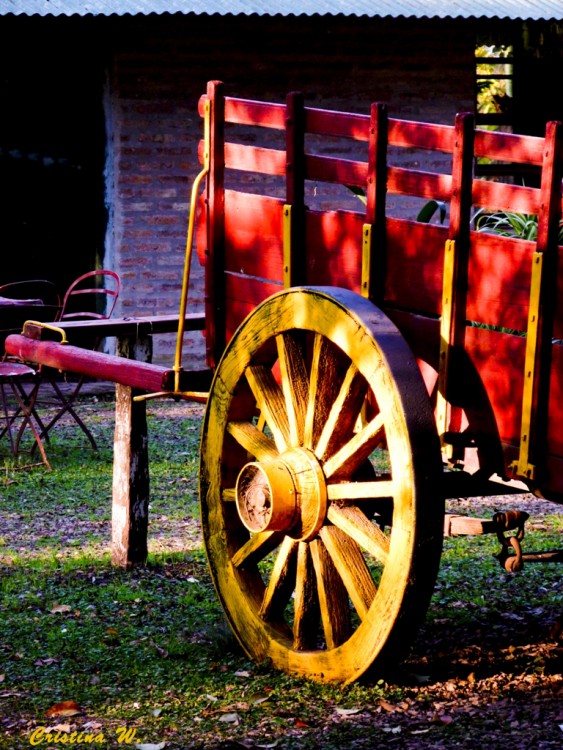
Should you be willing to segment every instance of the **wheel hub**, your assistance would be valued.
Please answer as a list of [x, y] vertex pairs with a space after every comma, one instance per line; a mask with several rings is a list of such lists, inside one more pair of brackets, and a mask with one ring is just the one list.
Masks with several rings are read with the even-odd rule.
[[297, 540], [306, 541], [313, 538], [322, 526], [326, 516], [327, 502], [326, 482], [320, 464], [312, 452], [304, 449], [293, 449], [283, 454], [278, 458], [268, 461], [247, 463], [240, 472], [236, 484], [236, 504], [241, 521], [250, 532], [282, 531]]

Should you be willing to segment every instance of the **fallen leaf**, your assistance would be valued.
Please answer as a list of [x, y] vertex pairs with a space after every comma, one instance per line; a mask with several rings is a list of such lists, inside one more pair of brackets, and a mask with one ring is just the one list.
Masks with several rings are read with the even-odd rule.
[[4, 682], [5, 678], [5, 674], [0, 674], [0, 683]]
[[382, 727], [382, 731], [393, 734], [398, 734], [402, 731], [400, 726], [396, 726], [398, 727]]
[[157, 743], [157, 744], [149, 743], [136, 744], [135, 747], [138, 750], [163, 750], [167, 744], [165, 742]]
[[359, 713], [363, 710], [362, 709], [357, 707], [351, 708], [344, 708], [336, 707], [335, 710], [336, 713], [342, 716], [349, 716], [354, 715]]
[[395, 706], [387, 701], [381, 698], [380, 703], [381, 708], [387, 712], [391, 712], [395, 711]]
[[268, 693], [262, 692], [257, 693], [253, 694], [248, 697], [248, 702], [254, 705], [259, 705], [270, 700], [272, 696]]
[[45, 714], [50, 717], [61, 716], [71, 716], [79, 714], [81, 710], [77, 703], [74, 701], [63, 701], [52, 706]]
[[243, 678], [247, 678], [251, 677], [251, 673], [247, 671], [241, 670], [234, 672], [234, 676]]
[[70, 733], [71, 731], [72, 725], [67, 723], [68, 724], [58, 724], [50, 728], [51, 729], [55, 731], [57, 731], [65, 733]]
[[294, 727], [301, 729], [309, 728], [309, 724], [300, 719], [296, 719], [294, 723]]
[[228, 713], [222, 714], [219, 718], [220, 722], [236, 724], [240, 723], [240, 716], [235, 712]]
[[56, 603], [51, 607], [50, 613], [54, 614], [61, 613], [66, 613], [72, 611], [72, 608], [68, 605]]

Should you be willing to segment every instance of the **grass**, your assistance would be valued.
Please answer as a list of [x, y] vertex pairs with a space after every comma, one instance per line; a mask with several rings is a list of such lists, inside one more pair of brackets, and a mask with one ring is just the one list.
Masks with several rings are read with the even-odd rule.
[[[290, 677], [248, 660], [227, 627], [209, 576], [198, 524], [197, 478], [200, 408], [161, 403], [149, 407], [151, 498], [148, 565], [128, 572], [111, 567], [108, 550], [111, 516], [112, 400], [89, 400], [81, 406], [100, 446], [96, 454], [72, 425], [58, 427], [47, 450], [54, 470], [4, 471], [0, 494], [0, 748], [28, 748], [37, 728], [58, 726], [62, 736], [78, 730], [105, 737], [103, 747], [150, 746], [173, 748], [257, 747], [308, 748], [376, 747], [429, 739], [454, 748], [467, 736], [471, 701], [500, 700], [510, 693], [509, 681], [532, 679], [538, 695], [550, 690], [561, 656], [548, 637], [563, 602], [558, 566], [529, 566], [521, 577], [504, 574], [493, 557], [499, 546], [493, 537], [446, 540], [440, 577], [426, 622], [409, 660], [393, 675], [371, 684], [343, 686], [324, 685]], [[525, 538], [530, 547], [546, 549], [560, 544], [562, 517], [554, 506]], [[50, 708], [65, 701], [67, 714], [47, 716]], [[120, 727], [128, 730], [130, 742], [118, 742]], [[557, 739], [555, 723], [543, 732]], [[456, 685], [455, 710], [449, 685]]]

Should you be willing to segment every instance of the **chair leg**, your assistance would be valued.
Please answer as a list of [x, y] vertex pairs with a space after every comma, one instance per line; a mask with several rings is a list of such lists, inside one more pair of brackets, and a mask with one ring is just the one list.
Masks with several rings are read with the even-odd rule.
[[73, 405], [79, 393], [83, 383], [83, 378], [80, 379], [71, 395], [66, 397], [54, 379], [49, 378], [49, 382], [62, 406], [54, 416], [43, 428], [40, 433], [41, 437], [47, 437], [51, 428], [67, 413], [72, 417], [82, 430], [89, 440], [94, 450], [98, 450], [97, 444], [90, 430], [76, 412]]
[[[42, 424], [35, 410], [35, 403], [37, 392], [37, 385], [33, 388], [30, 397], [20, 383], [10, 378], [7, 382], [17, 402], [17, 407], [13, 413], [9, 414], [8, 410], [5, 386], [4, 382], [0, 384], [5, 422], [5, 426], [0, 434], [0, 438], [8, 431], [12, 455], [16, 455], [21, 452], [20, 447], [21, 439], [27, 425], [31, 429], [34, 439], [30, 454], [34, 452], [36, 445], [39, 449], [43, 462], [50, 471], [52, 467], [49, 462], [39, 433], [33, 420], [38, 419], [38, 424]], [[16, 419], [21, 416], [21, 422], [15, 440], [12, 429]]]

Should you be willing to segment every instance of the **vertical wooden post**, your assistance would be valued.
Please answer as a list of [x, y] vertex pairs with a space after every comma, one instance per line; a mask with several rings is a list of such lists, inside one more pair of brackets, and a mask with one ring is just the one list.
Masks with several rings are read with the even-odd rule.
[[519, 457], [512, 467], [515, 474], [539, 482], [545, 481], [545, 470], [547, 454], [547, 435], [551, 372], [553, 327], [557, 295], [558, 255], [558, 235], [561, 216], [561, 190], [563, 151], [563, 125], [559, 122], [548, 122], [546, 128], [544, 155], [542, 168], [540, 208], [536, 248], [532, 261], [531, 285], [526, 348]]
[[213, 367], [218, 363], [225, 346], [225, 312], [224, 308], [225, 270], [225, 234], [224, 217], [225, 205], [224, 172], [225, 163], [224, 148], [224, 103], [223, 84], [217, 81], [208, 82], [207, 95], [211, 104], [210, 123], [210, 136], [209, 171], [207, 179], [207, 239], [205, 277], [206, 350], [208, 366]]
[[305, 159], [304, 152], [305, 122], [304, 99], [300, 92], [292, 92], [287, 96], [286, 105], [286, 203], [284, 207], [284, 286], [289, 287], [306, 283], [305, 210]]
[[[146, 402], [133, 400], [138, 391], [128, 386], [116, 384], [116, 392], [113, 479], [111, 557], [113, 565], [129, 568], [146, 562], [148, 552], [147, 545], [149, 493], [149, 476], [148, 441], [146, 415]], [[152, 349], [152, 340], [150, 336], [143, 339], [125, 338], [118, 341], [118, 353], [122, 356], [143, 361], [151, 361]]]
[[436, 420], [438, 428], [447, 457], [454, 460], [461, 457], [457, 455], [453, 446], [448, 441], [447, 432], [459, 432], [461, 425], [461, 409], [449, 403], [452, 397], [451, 386], [458, 376], [450, 377], [458, 369], [455, 360], [456, 353], [464, 351], [466, 320], [466, 307], [467, 297], [473, 174], [474, 134], [474, 119], [472, 114], [457, 114], [455, 122], [449, 236], [444, 255], [444, 277], [450, 276], [450, 283], [444, 286], [442, 305], [442, 316], [446, 314], [445, 307], [448, 306], [448, 330], [444, 330], [443, 319], [440, 347], [440, 358]]
[[370, 111], [370, 118], [368, 148], [368, 172], [366, 190], [366, 216], [363, 232], [362, 272], [361, 293], [376, 304], [382, 304], [384, 293], [386, 262], [386, 210], [388, 121], [387, 106], [382, 103], [372, 103]]

